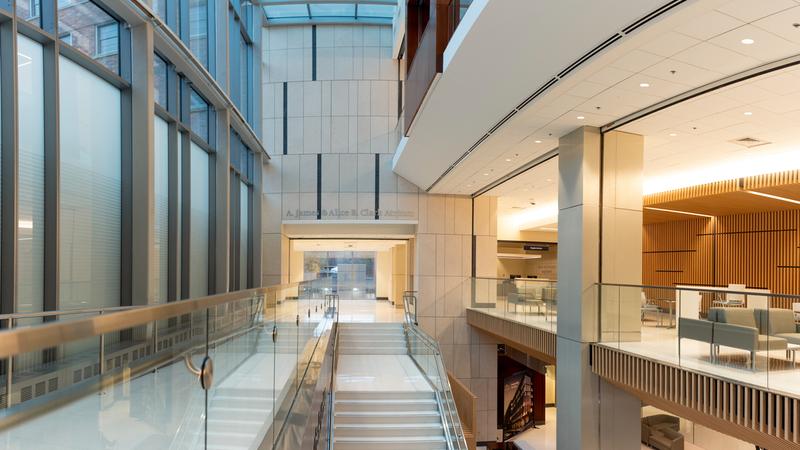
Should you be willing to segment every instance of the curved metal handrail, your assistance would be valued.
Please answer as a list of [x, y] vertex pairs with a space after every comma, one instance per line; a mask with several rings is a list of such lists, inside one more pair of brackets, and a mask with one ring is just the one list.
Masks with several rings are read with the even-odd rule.
[[[101, 314], [96, 316], [68, 321], [44, 323], [0, 332], [0, 358], [6, 358], [20, 354], [52, 347], [69, 342], [93, 337], [131, 328], [153, 322], [192, 313], [228, 303], [264, 296], [299, 286], [306, 282], [300, 282], [262, 288], [257, 288], [156, 305], [135, 307], [117, 311], [112, 314]], [[66, 311], [59, 311], [60, 315]]]

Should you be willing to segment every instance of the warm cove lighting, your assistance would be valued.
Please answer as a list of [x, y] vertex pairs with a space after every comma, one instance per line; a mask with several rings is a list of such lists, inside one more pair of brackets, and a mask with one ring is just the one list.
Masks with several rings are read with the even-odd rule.
[[753, 191], [748, 190], [747, 192], [751, 194], [768, 198], [800, 205], [800, 201], [793, 199], [765, 193], [761, 192]]
[[554, 223], [558, 221], [558, 202], [552, 202], [532, 207], [511, 216], [511, 220], [516, 229], [522, 230], [535, 228]]
[[696, 213], [685, 211], [668, 209], [652, 207], [644, 207], [644, 209], [656, 211], [659, 211], [679, 214], [697, 216], [711, 218], [715, 217], [713, 216], [704, 214]]
[[651, 176], [645, 176], [643, 183], [643, 194], [645, 195], [719, 181], [785, 171], [800, 169], [800, 150], [795, 149], [760, 156], [750, 155], [734, 159], [730, 157], [718, 160], [711, 164], [696, 163], [692, 164], [686, 163], [689, 167], [685, 170], [666, 172]]

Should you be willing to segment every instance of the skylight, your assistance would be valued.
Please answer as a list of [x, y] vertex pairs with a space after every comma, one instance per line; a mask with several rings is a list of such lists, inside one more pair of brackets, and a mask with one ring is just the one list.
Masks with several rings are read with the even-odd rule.
[[274, 25], [317, 23], [379, 23], [391, 24], [397, 7], [397, 0], [354, 0], [350, 1], [310, 0], [306, 1], [288, 0], [261, 0], [253, 3], [262, 5], [267, 18], [267, 26]]

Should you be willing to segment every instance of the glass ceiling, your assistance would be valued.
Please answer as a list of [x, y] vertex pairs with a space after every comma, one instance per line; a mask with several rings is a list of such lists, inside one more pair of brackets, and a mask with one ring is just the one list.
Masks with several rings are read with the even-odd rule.
[[354, 22], [377, 23], [391, 23], [397, 6], [397, 0], [356, 0], [346, 1], [308, 0], [304, 1], [290, 0], [262, 0], [258, 3], [261, 4], [267, 17], [267, 25], [315, 23], [337, 23]]

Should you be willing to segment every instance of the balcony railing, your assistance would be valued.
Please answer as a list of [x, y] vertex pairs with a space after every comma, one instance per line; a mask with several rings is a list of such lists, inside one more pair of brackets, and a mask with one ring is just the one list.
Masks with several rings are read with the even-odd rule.
[[[204, 448], [231, 442], [255, 448], [296, 448], [297, 436], [304, 437], [292, 425], [299, 415], [312, 413], [304, 399], [320, 372], [315, 369], [327, 347], [328, 327], [337, 320], [336, 305], [311, 281], [249, 290], [165, 304], [121, 309], [48, 312], [48, 323], [22, 326], [0, 333], [0, 359], [3, 363], [0, 390], [0, 439], [23, 448]], [[2, 319], [21, 325], [32, 317], [16, 315]]]

